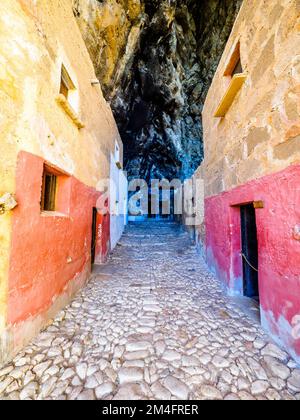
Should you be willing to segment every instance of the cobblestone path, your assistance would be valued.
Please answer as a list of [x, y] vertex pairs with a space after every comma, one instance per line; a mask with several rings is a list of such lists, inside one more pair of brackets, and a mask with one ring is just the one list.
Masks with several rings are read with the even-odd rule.
[[153, 223], [129, 226], [119, 245], [107, 265], [98, 268], [87, 287], [79, 293], [70, 306], [62, 311], [50, 327], [39, 335], [13, 362], [0, 371], [0, 399], [9, 399], [217, 399], [300, 399], [300, 371], [286, 353], [270, 342], [255, 319], [257, 314], [251, 305], [246, 312], [238, 302], [226, 296], [217, 280], [209, 272], [182, 229], [174, 224]]

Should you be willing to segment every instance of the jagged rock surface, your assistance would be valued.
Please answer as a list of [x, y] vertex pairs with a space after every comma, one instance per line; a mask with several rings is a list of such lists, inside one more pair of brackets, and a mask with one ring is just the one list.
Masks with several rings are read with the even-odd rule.
[[200, 2], [196, 0], [74, 0], [74, 12], [92, 58], [106, 98], [111, 104], [125, 147], [125, 166], [128, 171], [129, 178], [138, 177], [146, 179], [157, 178], [185, 178], [190, 176], [199, 165], [203, 157], [201, 113], [205, 97], [240, 6], [243, 0], [204, 0]]

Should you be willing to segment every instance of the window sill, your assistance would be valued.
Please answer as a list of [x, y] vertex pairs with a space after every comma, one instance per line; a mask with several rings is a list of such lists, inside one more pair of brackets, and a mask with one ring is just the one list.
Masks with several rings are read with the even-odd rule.
[[226, 92], [218, 106], [218, 107], [214, 115], [214, 117], [219, 118], [223, 118], [226, 114], [234, 101], [237, 95], [241, 89], [247, 78], [247, 75], [243, 73], [239, 74], [237, 74], [233, 76], [230, 84]]
[[41, 214], [42, 217], [52, 217], [69, 219], [70, 217], [70, 216], [64, 213], [62, 213], [55, 211], [42, 211]]
[[81, 129], [85, 127], [84, 123], [81, 121], [79, 117], [76, 113], [63, 94], [61, 94], [56, 97], [56, 101], [64, 110], [71, 119], [78, 129]]

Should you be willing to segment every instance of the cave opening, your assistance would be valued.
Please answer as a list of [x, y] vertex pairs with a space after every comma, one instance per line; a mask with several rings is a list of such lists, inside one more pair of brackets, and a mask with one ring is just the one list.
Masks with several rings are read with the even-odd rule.
[[112, 106], [124, 144], [125, 164], [129, 179], [138, 177], [148, 181], [152, 179], [179, 179], [184, 180], [191, 177], [203, 160], [203, 137], [201, 113], [207, 92], [229, 36], [241, 2], [229, 0], [204, 0], [199, 8], [198, 2], [189, 0], [168, 2], [164, 1], [146, 1], [145, 5], [146, 23], [140, 35], [139, 44], [130, 69], [124, 76], [121, 88], [122, 101], [113, 98]]
[[[99, 5], [98, 16], [92, 6], [88, 13], [80, 12], [81, 0], [75, 1], [74, 13], [79, 21], [106, 99], [110, 104], [124, 144], [124, 165], [129, 181], [133, 179], [143, 179], [148, 182], [152, 179], [177, 179], [183, 180], [190, 178], [203, 160], [203, 134], [201, 114], [206, 95], [243, 0], [202, 0], [200, 5], [197, 0], [142, 0], [138, 1], [122, 0], [113, 5], [111, 0], [98, 0]], [[114, 12], [116, 17], [108, 22], [102, 17]], [[95, 14], [95, 21], [90, 21]]]

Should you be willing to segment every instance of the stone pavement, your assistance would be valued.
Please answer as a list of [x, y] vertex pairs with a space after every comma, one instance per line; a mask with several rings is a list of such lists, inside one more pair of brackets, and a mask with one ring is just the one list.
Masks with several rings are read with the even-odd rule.
[[270, 342], [255, 319], [255, 308], [250, 306], [245, 312], [240, 304], [225, 295], [220, 284], [208, 270], [180, 226], [170, 223], [150, 223], [146, 224], [130, 225], [107, 265], [97, 268], [89, 284], [74, 300], [70, 306], [60, 313], [56, 320], [7, 366], [0, 371], [0, 399], [161, 399], [170, 400], [187, 399], [300, 399], [300, 371], [286, 353]]

